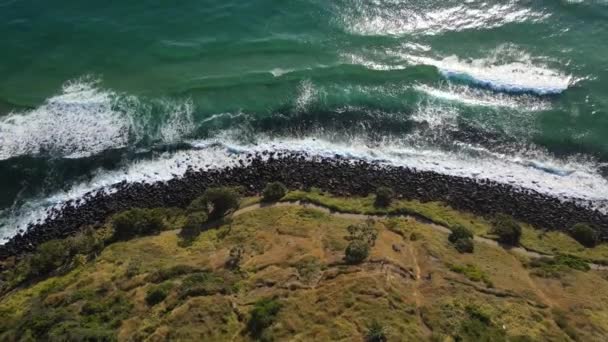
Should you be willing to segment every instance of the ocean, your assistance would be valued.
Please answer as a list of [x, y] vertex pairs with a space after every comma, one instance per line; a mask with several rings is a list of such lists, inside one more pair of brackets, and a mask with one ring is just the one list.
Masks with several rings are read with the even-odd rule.
[[312, 156], [341, 156], [479, 179], [487, 178], [563, 198], [576, 198], [606, 212], [608, 199], [608, 0], [493, 1], [307, 0], [242, 0], [102, 2], [0, 0], [0, 36], [3, 50], [0, 60], [0, 240], [9, 238], [32, 222], [44, 219], [45, 210], [91, 191], [104, 191], [117, 182], [155, 182], [181, 176], [188, 168], [205, 169], [233, 166], [241, 155], [266, 150], [302, 152]]

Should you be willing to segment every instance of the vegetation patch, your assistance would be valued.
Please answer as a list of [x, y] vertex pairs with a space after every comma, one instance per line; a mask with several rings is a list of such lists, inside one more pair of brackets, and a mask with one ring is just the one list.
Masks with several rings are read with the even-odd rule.
[[589, 264], [584, 260], [575, 256], [567, 255], [557, 255], [555, 258], [549, 258], [545, 257], [532, 260], [528, 265], [533, 269], [532, 274], [545, 278], [560, 278], [562, 274], [570, 269], [578, 270], [585, 272], [590, 270]]
[[220, 274], [212, 272], [197, 272], [184, 278], [178, 290], [180, 298], [194, 297], [197, 296], [207, 296], [217, 294], [230, 294], [237, 291], [236, 283], [238, 279], [233, 275], [229, 273]]
[[363, 262], [368, 256], [372, 245], [373, 247], [378, 236], [378, 231], [374, 226], [375, 222], [373, 220], [369, 220], [362, 224], [350, 225], [347, 229], [350, 235], [345, 238], [350, 241], [345, 251], [345, 261], [350, 264], [357, 264]]
[[493, 284], [486, 273], [475, 265], [471, 264], [460, 265], [454, 264], [449, 264], [448, 266], [451, 271], [457, 273], [462, 274], [468, 279], [475, 282], [482, 282], [489, 287], [493, 287]]
[[258, 339], [263, 338], [264, 331], [274, 323], [279, 312], [282, 306], [278, 300], [274, 298], [265, 298], [256, 302], [250, 314], [250, 317], [247, 323], [247, 330], [252, 337]]
[[154, 286], [148, 289], [145, 299], [146, 303], [150, 306], [153, 306], [163, 301], [167, 296], [173, 284], [171, 283], [165, 283], [165, 284]]
[[449, 242], [453, 244], [457, 251], [461, 253], [473, 253], [474, 249], [473, 238], [473, 233], [469, 230], [462, 226], [458, 225], [453, 227], [451, 233], [448, 238]]

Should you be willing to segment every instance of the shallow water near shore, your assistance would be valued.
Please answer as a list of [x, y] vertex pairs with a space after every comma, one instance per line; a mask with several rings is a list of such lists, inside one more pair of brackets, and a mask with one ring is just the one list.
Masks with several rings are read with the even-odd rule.
[[608, 53], [608, 4], [596, 1], [468, 1], [305, 1], [282, 3], [274, 1], [210, 1], [160, 5], [145, 1], [138, 4], [93, 4], [0, 2], [0, 29], [7, 52], [0, 63], [0, 223], [0, 238], [7, 238], [43, 217], [46, 209], [120, 182], [160, 181], [183, 175], [188, 168], [220, 168], [234, 165], [247, 153], [278, 150], [324, 157], [339, 156], [516, 185], [561, 198], [575, 198], [605, 212], [608, 201], [608, 70], [603, 59]]

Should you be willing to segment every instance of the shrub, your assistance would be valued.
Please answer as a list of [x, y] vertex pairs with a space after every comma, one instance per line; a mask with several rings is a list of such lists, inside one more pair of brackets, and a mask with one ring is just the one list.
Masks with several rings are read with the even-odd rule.
[[158, 211], [151, 209], [146, 209], [134, 208], [115, 215], [112, 220], [112, 224], [114, 231], [114, 238], [117, 240], [126, 240], [136, 236], [156, 234], [160, 232], [164, 226], [162, 215]]
[[472, 239], [473, 237], [473, 233], [468, 229], [460, 225], [456, 225], [451, 229], [452, 231], [448, 238], [450, 242], [454, 243], [458, 240], [463, 239]]
[[492, 233], [498, 235], [499, 241], [502, 243], [514, 246], [518, 245], [522, 234], [522, 230], [518, 223], [511, 217], [503, 214], [500, 214], [495, 217]]
[[239, 205], [240, 195], [236, 188], [225, 187], [208, 188], [202, 196], [194, 200], [189, 206], [188, 211], [192, 212], [197, 211], [202, 211], [208, 213], [209, 219], [213, 220], [221, 218], [231, 210], [237, 209]]
[[589, 225], [582, 223], [578, 223], [573, 226], [570, 232], [570, 235], [581, 244], [586, 247], [590, 248], [594, 247], [598, 244], [599, 240], [599, 236], [596, 230]]
[[36, 251], [29, 259], [29, 276], [38, 276], [47, 274], [57, 269], [69, 260], [69, 246], [66, 246], [65, 240], [51, 240], [41, 244], [37, 247]]
[[276, 299], [266, 299], [262, 299], [256, 302], [252, 311], [251, 312], [249, 320], [247, 324], [247, 329], [252, 337], [256, 338], [260, 338], [265, 329], [271, 326], [274, 322], [281, 308], [281, 303]]
[[369, 342], [385, 342], [387, 341], [386, 330], [383, 325], [376, 321], [373, 321], [368, 327], [368, 331], [366, 335], [366, 341]]
[[237, 270], [240, 268], [240, 263], [242, 259], [244, 253], [244, 249], [242, 245], [238, 245], [230, 249], [229, 256], [229, 257], [225, 264], [225, 265], [228, 269]]
[[369, 244], [365, 241], [358, 239], [351, 241], [348, 245], [345, 251], [345, 258], [346, 262], [352, 264], [356, 264], [360, 263], [368, 257], [370, 248]]
[[394, 193], [393, 190], [387, 187], [381, 187], [377, 188], [376, 193], [375, 205], [379, 207], [388, 207], [391, 203], [394, 197]]
[[271, 182], [273, 183], [268, 183], [263, 191], [263, 202], [271, 202], [278, 201], [286, 195], [287, 189], [283, 183], [279, 182]]
[[377, 229], [374, 226], [374, 220], [369, 220], [362, 224], [356, 224], [348, 226], [347, 229], [349, 233], [347, 240], [353, 241], [356, 240], [360, 240], [364, 241], [371, 246], [375, 246], [375, 240], [377, 239], [378, 233]]
[[149, 306], [153, 306], [161, 302], [167, 297], [169, 290], [169, 286], [165, 286], [161, 285], [162, 286], [155, 286], [149, 289], [147, 293], [145, 298], [146, 302]]
[[457, 251], [461, 253], [473, 253], [474, 251], [474, 245], [472, 239], [468, 238], [463, 238], [456, 240], [453, 244]]
[[182, 238], [184, 242], [192, 242], [201, 232], [204, 224], [207, 222], [208, 216], [205, 212], [201, 211], [196, 211], [188, 214], [186, 218], [186, 222], [182, 228], [179, 234], [180, 238]]
[[75, 255], [79, 254], [88, 255], [97, 252], [101, 251], [104, 247], [104, 240], [92, 229], [87, 229], [81, 232], [80, 232], [73, 236], [66, 239], [66, 244], [68, 245], [71, 255]]

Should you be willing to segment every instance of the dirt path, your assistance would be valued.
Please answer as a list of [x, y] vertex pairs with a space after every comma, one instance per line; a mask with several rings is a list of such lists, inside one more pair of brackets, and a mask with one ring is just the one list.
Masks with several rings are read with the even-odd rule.
[[[408, 215], [372, 215], [349, 213], [336, 212], [322, 206], [315, 204], [298, 201], [294, 202], [280, 202], [268, 204], [253, 204], [240, 209], [231, 214], [235, 217], [262, 208], [285, 207], [297, 207], [312, 208], [333, 216], [347, 219], [358, 220], [365, 220], [370, 218], [375, 219], [382, 219], [398, 217], [403, 218], [408, 218], [420, 221], [418, 218]], [[475, 236], [474, 239], [477, 242], [496, 247], [497, 248], [506, 248], [511, 252], [526, 256], [530, 258], [555, 257], [552, 255], [547, 255], [528, 250], [522, 247], [507, 247], [500, 245], [497, 241], [479, 236]], [[433, 223], [421, 222], [434, 230], [447, 234], [451, 233], [451, 230], [447, 227]], [[597, 264], [589, 263], [591, 268], [597, 270], [608, 270], [608, 266], [601, 265]]]

